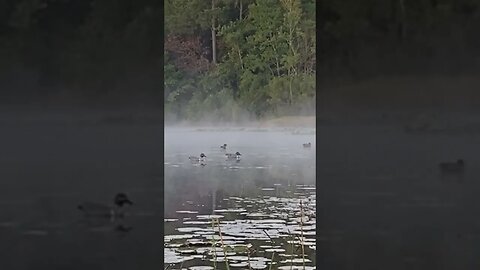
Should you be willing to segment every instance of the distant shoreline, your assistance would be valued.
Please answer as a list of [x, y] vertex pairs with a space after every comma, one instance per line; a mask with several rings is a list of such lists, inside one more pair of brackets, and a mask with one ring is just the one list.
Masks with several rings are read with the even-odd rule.
[[267, 119], [263, 119], [251, 121], [227, 122], [219, 122], [197, 121], [187, 121], [187, 120], [172, 124], [173, 123], [165, 123], [165, 127], [169, 128], [182, 127], [207, 128], [255, 128], [259, 129], [268, 128], [315, 128], [315, 124], [316, 116], [286, 116], [284, 117], [279, 117]]

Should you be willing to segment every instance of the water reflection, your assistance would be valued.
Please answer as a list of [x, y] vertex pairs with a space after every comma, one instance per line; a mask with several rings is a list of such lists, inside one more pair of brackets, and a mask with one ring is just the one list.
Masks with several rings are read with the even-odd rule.
[[[166, 132], [165, 167], [165, 268], [174, 268], [225, 269], [227, 262], [230, 267], [248, 267], [254, 269], [263, 269], [273, 265], [280, 269], [285, 265], [292, 268], [313, 269], [315, 264], [315, 215], [315, 151], [306, 151], [302, 144], [306, 141], [314, 141], [313, 135], [294, 136], [288, 132], [212, 132], [188, 133], [175, 131]], [[204, 152], [208, 157], [204, 165], [185, 163], [189, 152]], [[225, 158], [225, 151], [217, 146], [221, 138], [231, 138], [227, 143], [229, 148], [241, 154], [241, 158]], [[192, 142], [187, 147], [184, 142]]]

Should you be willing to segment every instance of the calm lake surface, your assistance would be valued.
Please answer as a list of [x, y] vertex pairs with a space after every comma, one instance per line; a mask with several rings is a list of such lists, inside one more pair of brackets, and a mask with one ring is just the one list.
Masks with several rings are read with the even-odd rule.
[[[0, 133], [0, 270], [47, 269], [160, 269], [162, 265], [162, 229], [163, 185], [161, 172], [162, 142], [159, 138], [163, 129], [161, 124], [109, 123], [80, 123], [70, 120], [68, 115], [57, 121], [51, 117], [39, 120], [33, 115], [31, 121], [2, 115]], [[126, 192], [134, 203], [123, 220], [111, 221], [107, 218], [86, 219], [76, 207], [85, 200], [113, 205], [113, 198], [117, 192]]]
[[[315, 265], [316, 234], [315, 183], [315, 140], [314, 129], [298, 131], [283, 129], [272, 130], [256, 129], [192, 129], [171, 128], [165, 130], [165, 267], [175, 269], [191, 267], [191, 269], [226, 269], [226, 260], [230, 268], [243, 269], [264, 269], [273, 264], [274, 269], [302, 269], [304, 264], [307, 269], [313, 269]], [[204, 152], [207, 157], [204, 165], [189, 161], [188, 156], [198, 156]], [[241, 152], [241, 160], [227, 160], [224, 153], [232, 153]], [[303, 148], [302, 143], [312, 142], [312, 148]], [[228, 145], [226, 150], [219, 148], [224, 142]]]
[[[432, 131], [406, 132], [401, 125], [334, 125], [318, 127], [318, 150], [317, 159], [320, 165], [317, 171], [317, 194], [320, 208], [317, 217], [317, 230], [319, 241], [316, 246], [319, 257], [318, 268], [343, 270], [354, 269], [445, 269], [478, 269], [480, 265], [477, 253], [480, 248], [480, 206], [479, 202], [480, 186], [480, 130], [471, 126], [459, 127], [459, 121], [452, 121], [452, 127]], [[459, 157], [465, 160], [465, 173], [461, 179], [455, 175], [441, 177], [439, 167], [439, 162], [455, 162]], [[467, 119], [470, 115], [466, 115], [458, 119]]]

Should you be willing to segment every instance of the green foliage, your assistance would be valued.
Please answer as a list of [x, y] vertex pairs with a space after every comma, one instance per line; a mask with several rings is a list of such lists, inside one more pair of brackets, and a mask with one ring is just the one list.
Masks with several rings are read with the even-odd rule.
[[[215, 119], [228, 120], [235, 119], [241, 110], [245, 110], [258, 117], [277, 112], [278, 107], [292, 107], [305, 101], [306, 97], [311, 98], [315, 96], [314, 79], [315, 65], [314, 61], [315, 47], [315, 1], [287, 0], [237, 1], [227, 0], [221, 1], [217, 0], [215, 9], [206, 6], [196, 12], [210, 17], [214, 16], [219, 22], [217, 38], [222, 46], [220, 53], [222, 57], [217, 65], [205, 73], [199, 75], [196, 81], [196, 88], [186, 107], [185, 117], [196, 120], [209, 116]], [[205, 27], [204, 32], [200, 31], [198, 35], [208, 35], [210, 29]], [[179, 30], [175, 34], [186, 34]], [[305, 11], [306, 7], [314, 10]], [[240, 10], [242, 15], [240, 19]]]
[[177, 34], [194, 34], [209, 27], [209, 21], [206, 12], [210, 6], [210, 2], [202, 0], [167, 0], [164, 4], [165, 11], [164, 15], [165, 27], [165, 33], [166, 35], [174, 33]]
[[[426, 74], [445, 70], [453, 74], [478, 67], [480, 39], [477, 31], [480, 20], [480, 1], [476, 0], [242, 0], [214, 0], [212, 9], [212, 0], [0, 0], [0, 87], [5, 95], [10, 93], [24, 95], [24, 91], [41, 94], [60, 91], [84, 94], [88, 96], [121, 92], [134, 94], [147, 91], [158, 94], [163, 82], [166, 113], [181, 118], [201, 119], [213, 114], [218, 119], [235, 119], [245, 110], [258, 117], [274, 114], [290, 114], [300, 107], [314, 109], [316, 64], [322, 84], [330, 80], [367, 79], [372, 76]], [[216, 64], [212, 63], [212, 19], [216, 32]], [[164, 82], [160, 76], [161, 64], [165, 66]], [[169, 45], [166, 51], [162, 50], [162, 43]], [[316, 46], [317, 34], [322, 42]]]

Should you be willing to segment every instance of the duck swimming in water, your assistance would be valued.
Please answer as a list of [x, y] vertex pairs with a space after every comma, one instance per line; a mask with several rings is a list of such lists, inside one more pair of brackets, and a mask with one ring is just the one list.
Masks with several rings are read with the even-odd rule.
[[465, 171], [464, 170], [465, 165], [463, 160], [461, 159], [459, 159], [455, 162], [444, 162], [439, 164], [440, 169], [442, 174], [461, 174]]
[[220, 148], [224, 150], [226, 150], [227, 146], [227, 144], [223, 144], [225, 145], [221, 145]]
[[311, 143], [310, 142], [308, 143], [304, 143], [303, 146], [305, 148], [310, 148], [311, 147]]
[[194, 156], [190, 156], [189, 159], [190, 161], [195, 162], [205, 161], [206, 155], [203, 153], [201, 153], [199, 157]]
[[124, 214], [121, 210], [122, 207], [127, 204], [129, 205], [133, 205], [133, 202], [129, 199], [125, 193], [118, 193], [114, 198], [114, 206], [112, 207], [107, 205], [96, 203], [86, 202], [76, 207], [83, 212], [86, 216], [91, 217], [101, 217], [114, 219], [116, 217], [123, 217]]
[[229, 153], [225, 154], [225, 155], [227, 159], [235, 159], [239, 160], [241, 157], [241, 153], [237, 152], [234, 154]]

